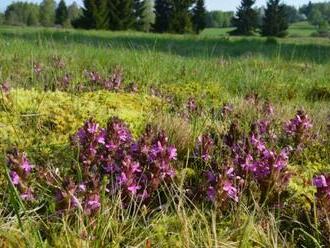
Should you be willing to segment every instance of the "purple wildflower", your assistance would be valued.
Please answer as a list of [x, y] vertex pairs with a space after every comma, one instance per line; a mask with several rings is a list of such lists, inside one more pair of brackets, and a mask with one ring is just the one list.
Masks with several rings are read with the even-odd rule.
[[216, 199], [216, 191], [214, 187], [213, 186], [209, 186], [211, 187], [208, 187], [207, 192], [207, 196], [210, 201], [214, 202]]
[[195, 99], [191, 97], [191, 98], [188, 99], [186, 106], [187, 110], [191, 113], [196, 112], [197, 110], [197, 105]]
[[236, 202], [238, 202], [239, 198], [238, 197], [238, 190], [234, 187], [230, 181], [227, 180], [224, 182], [223, 189], [227, 194], [230, 198]]
[[3, 82], [0, 86], [0, 89], [4, 96], [5, 94], [5, 96], [9, 95], [10, 90], [10, 86], [8, 81]]
[[87, 196], [84, 202], [84, 210], [87, 215], [90, 215], [96, 213], [99, 209], [101, 207], [100, 198], [99, 194], [95, 193], [94, 193]]
[[176, 160], [177, 156], [177, 150], [174, 146], [170, 146], [168, 149], [169, 155], [169, 159], [172, 160]]
[[316, 201], [319, 207], [327, 212], [329, 212], [330, 210], [330, 175], [328, 174], [320, 174], [322, 175], [315, 176], [313, 179], [313, 184], [316, 188], [317, 189], [316, 196]]
[[38, 76], [41, 74], [42, 70], [42, 65], [38, 63], [36, 64], [34, 64], [33, 69], [34, 69], [34, 73]]
[[142, 188], [141, 187], [141, 186], [133, 184], [132, 185], [128, 187], [128, 190], [133, 194], [131, 195], [136, 195], [137, 191]]
[[308, 130], [312, 128], [313, 125], [312, 125], [311, 121], [308, 116], [304, 111], [300, 110], [301, 111], [298, 111], [295, 117], [286, 123], [284, 128], [286, 133], [289, 135], [293, 136], [297, 135], [301, 135], [305, 134]]
[[15, 171], [11, 171], [10, 173], [10, 177], [12, 182], [15, 186], [19, 185], [20, 181], [20, 177], [19, 176]]
[[87, 74], [89, 78], [89, 80], [93, 83], [100, 83], [100, 82], [102, 79], [101, 75], [96, 72], [92, 71], [91, 72], [87, 72]]
[[270, 125], [270, 121], [266, 120], [261, 120], [256, 123], [258, 130], [259, 134], [263, 135], [267, 133], [268, 133]]
[[211, 160], [214, 147], [214, 143], [212, 138], [208, 134], [204, 134], [204, 135], [198, 137], [198, 141], [195, 149], [195, 153], [196, 155], [201, 157], [203, 161], [207, 162]]
[[321, 176], [317, 176], [313, 178], [313, 185], [317, 187], [318, 188], [324, 188], [328, 187], [328, 185], [326, 177], [323, 175], [319, 175]]
[[61, 87], [65, 89], [66, 88], [69, 86], [70, 80], [70, 76], [67, 74], [65, 74], [61, 80], [60, 84], [61, 82]]

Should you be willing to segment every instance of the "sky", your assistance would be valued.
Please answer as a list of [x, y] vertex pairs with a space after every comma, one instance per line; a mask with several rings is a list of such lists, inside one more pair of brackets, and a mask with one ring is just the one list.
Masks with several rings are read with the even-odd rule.
[[[236, 10], [237, 6], [240, 4], [240, 0], [206, 0], [206, 5], [208, 10], [223, 10], [227, 11], [232, 10]], [[26, 1], [38, 3], [42, 0], [0, 0], [0, 11], [2, 12], [5, 10], [6, 6], [13, 2], [18, 1]], [[294, 5], [298, 7], [309, 2], [309, 0], [283, 0], [283, 2], [290, 5]], [[265, 5], [266, 1], [267, 0], [257, 0], [256, 3], [259, 6]], [[312, 2], [327, 2], [324, 0], [312, 0]], [[69, 4], [73, 2], [75, 0], [66, 0], [66, 3]], [[81, 4], [83, 0], [76, 0], [77, 3]]]

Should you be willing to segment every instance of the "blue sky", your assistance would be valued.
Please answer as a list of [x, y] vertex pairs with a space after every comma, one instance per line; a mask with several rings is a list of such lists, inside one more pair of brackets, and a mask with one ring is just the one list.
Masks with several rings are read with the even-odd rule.
[[[238, 5], [239, 5], [240, 1], [241, 0], [206, 0], [206, 4], [208, 9], [211, 10], [218, 10], [216, 9], [223, 10], [235, 10]], [[0, 11], [4, 11], [7, 5], [13, 2], [18, 1], [40, 2], [42, 0], [0, 0]], [[298, 6], [308, 3], [309, 0], [282, 0], [287, 4]], [[257, 0], [257, 4], [258, 6], [265, 5], [266, 0]], [[75, 0], [65, 0], [68, 4], [73, 2]], [[315, 0], [311, 2], [324, 2], [326, 1]], [[80, 4], [83, 0], [76, 0], [76, 2]]]

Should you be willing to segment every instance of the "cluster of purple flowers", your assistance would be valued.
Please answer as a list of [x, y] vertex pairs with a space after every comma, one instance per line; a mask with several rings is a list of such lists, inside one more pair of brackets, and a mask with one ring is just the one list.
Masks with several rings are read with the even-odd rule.
[[30, 182], [29, 177], [31, 173], [32, 169], [32, 167], [28, 159], [27, 158], [27, 154], [19, 152], [16, 148], [14, 150], [8, 153], [7, 156], [7, 163], [10, 171], [9, 174], [12, 184], [15, 186], [19, 193], [22, 199], [26, 201], [33, 201], [34, 199], [34, 195], [32, 189], [29, 184]]
[[[240, 166], [243, 171], [249, 173], [256, 180], [260, 183], [269, 180], [271, 176], [276, 176], [277, 180], [282, 179], [281, 183], [288, 183], [289, 175], [285, 173], [288, 162], [291, 149], [290, 147], [286, 147], [277, 152], [273, 149], [268, 148], [266, 143], [263, 138], [253, 133], [249, 138], [249, 142], [242, 142], [233, 146], [232, 151], [234, 159], [234, 163], [238, 166]], [[280, 178], [277, 176], [284, 176]]]
[[71, 178], [66, 178], [62, 183], [61, 187], [55, 188], [55, 198], [57, 206], [57, 211], [62, 212], [71, 210], [77, 208], [81, 209], [86, 215], [90, 215], [94, 214], [98, 211], [101, 206], [100, 197], [100, 191], [101, 191], [99, 183], [97, 180], [97, 177], [93, 177], [91, 176], [82, 183], [77, 183]]
[[272, 141], [276, 140], [277, 136], [271, 131], [271, 121], [267, 120], [259, 120], [251, 126], [251, 130], [248, 136], [237, 140], [229, 145], [232, 154], [233, 162], [241, 172], [242, 177], [250, 177], [259, 184], [261, 189], [265, 190], [272, 185], [277, 187], [273, 189], [279, 192], [288, 185], [291, 175], [287, 170], [287, 166], [289, 162], [289, 157], [291, 153], [292, 149], [289, 145], [280, 149], [271, 148], [269, 144]]
[[[247, 187], [252, 182], [258, 185], [263, 195], [267, 194], [267, 190], [272, 189], [273, 193], [282, 193], [286, 188], [292, 175], [287, 169], [289, 158], [293, 150], [292, 146], [284, 146], [281, 148], [277, 148], [279, 139], [272, 129], [272, 119], [263, 119], [255, 122], [247, 135], [241, 132], [237, 123], [233, 122], [228, 133], [222, 137], [225, 147], [220, 144], [216, 146], [213, 140], [208, 133], [200, 136], [197, 141], [195, 151], [196, 158], [211, 166], [212, 170], [207, 172], [206, 182], [206, 186], [203, 187], [208, 196], [208, 199], [214, 201], [219, 199], [224, 200], [229, 198], [235, 201], [237, 201], [243, 187]], [[288, 122], [285, 127], [286, 135], [295, 135], [304, 136], [308, 130], [312, 127], [311, 122], [307, 115], [303, 111], [298, 111], [296, 117]], [[220, 162], [212, 156], [215, 151], [223, 156], [223, 162]], [[315, 179], [318, 184], [322, 186], [326, 185], [324, 177]], [[271, 115], [273, 111], [272, 107], [267, 113]], [[226, 151], [229, 151], [229, 156], [226, 156]], [[330, 200], [329, 188], [327, 188], [329, 195]]]
[[197, 111], [198, 107], [196, 101], [193, 97], [190, 97], [188, 100], [186, 105], [186, 109], [187, 109], [189, 113], [193, 113]]
[[84, 126], [80, 129], [72, 139], [74, 144], [79, 150], [79, 159], [81, 163], [81, 170], [83, 173], [83, 184], [92, 195], [95, 203], [99, 197], [97, 193], [103, 177], [107, 176], [109, 179], [106, 190], [110, 193], [121, 192], [122, 198], [124, 202], [128, 201], [133, 198], [145, 202], [150, 201], [153, 194], [162, 184], [171, 182], [175, 174], [175, 169], [171, 166], [171, 162], [176, 159], [176, 148], [168, 143], [168, 139], [163, 132], [155, 133], [152, 128], [148, 127], [144, 135], [137, 142], [133, 139], [130, 131], [124, 122], [115, 117], [110, 119], [105, 129], [101, 128], [95, 121], [91, 120], [87, 121]]
[[[171, 164], [177, 157], [176, 147], [170, 145], [164, 132], [159, 132], [148, 126], [145, 132], [138, 140], [134, 140], [130, 131], [126, 124], [120, 119], [113, 117], [108, 122], [106, 128], [102, 127], [92, 119], [88, 120], [71, 139], [72, 144], [76, 147], [79, 153], [79, 165], [72, 167], [63, 179], [57, 172], [42, 169], [42, 166], [35, 171], [40, 183], [54, 192], [57, 211], [62, 212], [79, 208], [87, 215], [94, 215], [101, 206], [101, 198], [100, 193], [103, 188], [108, 196], [116, 193], [120, 193], [124, 206], [132, 200], [146, 204], [152, 201], [155, 192], [163, 185], [171, 183], [176, 171]], [[32, 168], [25, 154], [15, 150], [7, 154], [8, 164], [10, 171], [11, 182], [18, 190], [23, 200], [30, 201], [34, 200], [35, 196], [30, 185], [30, 180]]]
[[85, 73], [90, 82], [94, 85], [96, 85], [108, 90], [114, 91], [118, 91], [121, 88], [123, 80], [123, 73], [121, 69], [120, 68], [116, 68], [110, 77], [106, 78], [103, 78], [99, 73], [92, 71], [88, 72], [87, 70], [86, 73]]
[[235, 202], [239, 201], [240, 188], [244, 185], [244, 180], [240, 176], [236, 175], [234, 168], [230, 167], [225, 167], [224, 171], [218, 171], [210, 170], [206, 172], [206, 181], [207, 189], [206, 187], [207, 197], [209, 201], [215, 202], [219, 202], [222, 204], [227, 203], [227, 200], [230, 199]]
[[330, 175], [328, 174], [320, 174], [322, 175], [315, 176], [313, 179], [313, 184], [316, 188], [317, 189], [316, 198], [318, 205], [324, 209], [322, 210], [324, 210], [329, 213], [330, 211]]
[[214, 149], [214, 142], [210, 135], [208, 134], [204, 134], [200, 136], [199, 136], [197, 140], [197, 143], [195, 147], [195, 155], [197, 158], [201, 158], [204, 162], [210, 162], [212, 158], [212, 156]]
[[311, 121], [307, 114], [303, 111], [299, 110], [294, 118], [289, 121], [285, 124], [284, 129], [287, 135], [293, 138], [294, 142], [298, 145], [304, 143], [305, 141], [309, 136], [309, 132], [312, 127], [313, 126]]
[[[97, 88], [105, 89], [111, 91], [118, 91], [122, 89], [122, 87], [125, 91], [130, 92], [136, 92], [138, 91], [138, 87], [136, 83], [132, 82], [125, 87], [123, 88], [124, 77], [123, 76], [123, 71], [120, 67], [116, 67], [113, 72], [109, 77], [104, 77], [100, 74], [98, 72], [92, 71], [85, 71], [85, 75], [92, 87], [93, 88], [99, 89]], [[83, 88], [82, 84], [79, 88]]]

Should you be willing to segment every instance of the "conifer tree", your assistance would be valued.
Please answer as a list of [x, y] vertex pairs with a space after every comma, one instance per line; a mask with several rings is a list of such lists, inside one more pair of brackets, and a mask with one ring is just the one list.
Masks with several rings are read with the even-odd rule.
[[95, 24], [96, 25], [95, 28], [98, 29], [108, 29], [109, 27], [109, 13], [108, 4], [107, 0], [95, 0], [95, 5], [96, 7], [94, 12]]
[[79, 8], [78, 4], [75, 2], [73, 2], [68, 8], [68, 21], [70, 24], [80, 18], [82, 14], [82, 12], [81, 8]]
[[55, 20], [55, 24], [61, 25], [63, 26], [67, 20], [68, 18], [68, 10], [66, 5], [64, 1], [65, 0], [61, 0], [59, 3], [57, 8], [56, 9]]
[[255, 0], [241, 0], [241, 5], [238, 9], [235, 16], [232, 21], [233, 25], [237, 28], [231, 32], [230, 33], [230, 34], [235, 35], [251, 35], [256, 29], [258, 25], [258, 15], [256, 10], [252, 8], [255, 3]]
[[133, 27], [135, 23], [133, 0], [108, 0], [109, 19], [108, 23], [111, 30], [126, 30]]
[[192, 30], [192, 20], [190, 10], [191, 5], [192, 7], [193, 1], [191, 0], [172, 0], [173, 4], [173, 10], [171, 14], [169, 29], [170, 32], [183, 34], [184, 33], [191, 32]]
[[134, 0], [133, 3], [134, 12], [135, 24], [135, 29], [140, 31], [143, 30], [143, 24], [144, 26], [143, 20], [144, 22], [144, 17], [143, 17], [145, 5], [143, 0]]
[[169, 27], [170, 21], [172, 15], [173, 7], [172, 0], [155, 0], [155, 5], [154, 9], [155, 17], [155, 23], [152, 25], [153, 27], [154, 32], [162, 33], [167, 32], [169, 31]]
[[151, 29], [151, 28], [155, 21], [154, 6], [154, 1], [152, 0], [144, 0], [143, 3], [143, 8], [142, 19], [143, 17], [141, 31], [149, 32]]
[[267, 4], [267, 7], [265, 11], [265, 15], [263, 19], [263, 23], [261, 33], [264, 37], [265, 36], [284, 37], [288, 33], [286, 31], [288, 28], [288, 19], [287, 14], [285, 9], [285, 5], [280, 3], [280, 0], [269, 0]]
[[95, 14], [97, 9], [96, 5], [95, 0], [83, 0], [82, 16], [76, 20], [72, 22], [72, 24], [75, 28], [94, 29], [96, 28], [96, 21]]
[[82, 10], [82, 16], [78, 19], [72, 23], [74, 27], [76, 27], [88, 29], [107, 29], [109, 28], [108, 21], [109, 16], [108, 5], [108, 1], [106, 0], [84, 0], [83, 2], [84, 6]]
[[206, 14], [205, 1], [203, 0], [197, 0], [195, 5], [192, 11], [192, 15], [193, 27], [195, 32], [198, 33], [203, 30], [206, 26]]

